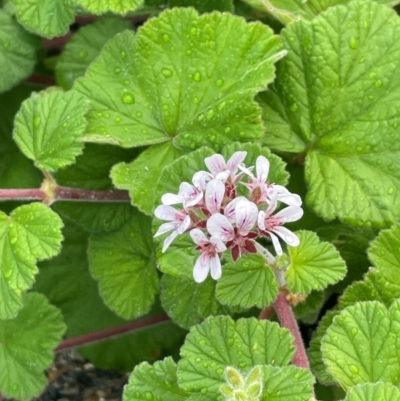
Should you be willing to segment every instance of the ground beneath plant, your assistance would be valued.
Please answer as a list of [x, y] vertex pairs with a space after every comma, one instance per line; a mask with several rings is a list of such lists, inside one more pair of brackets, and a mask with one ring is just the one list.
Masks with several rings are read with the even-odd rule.
[[[122, 400], [123, 386], [127, 383], [128, 375], [113, 371], [99, 369], [72, 350], [67, 350], [57, 353], [53, 365], [47, 370], [46, 374], [48, 378], [48, 386], [40, 396], [32, 398], [31, 401], [118, 401]], [[3, 398], [6, 400], [11, 401], [12, 399]]]

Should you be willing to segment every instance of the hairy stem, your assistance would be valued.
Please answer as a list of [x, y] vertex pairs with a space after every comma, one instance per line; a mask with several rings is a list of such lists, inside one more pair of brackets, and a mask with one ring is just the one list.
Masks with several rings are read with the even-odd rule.
[[70, 338], [63, 341], [56, 349], [56, 351], [59, 351], [85, 345], [107, 339], [151, 326], [166, 322], [170, 320], [166, 314], [159, 314], [161, 315], [154, 316], [131, 322], [127, 323], [123, 325], [102, 330]]
[[[62, 200], [63, 201], [74, 201], [97, 202], [129, 202], [130, 200], [129, 194], [127, 191], [117, 190], [90, 190], [57, 186], [54, 190], [52, 201]], [[48, 198], [48, 194], [41, 189], [0, 189], [0, 200], [40, 200], [44, 201]]]
[[296, 350], [292, 360], [293, 364], [299, 367], [310, 369], [308, 358], [305, 349], [304, 345], [297, 322], [294, 315], [291, 307], [286, 298], [285, 294], [279, 293], [277, 298], [273, 305], [276, 313], [282, 326], [288, 329], [294, 337], [294, 343]]

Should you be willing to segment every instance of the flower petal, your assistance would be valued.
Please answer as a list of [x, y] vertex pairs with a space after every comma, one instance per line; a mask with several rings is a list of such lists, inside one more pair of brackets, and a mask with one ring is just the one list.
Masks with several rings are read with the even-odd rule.
[[268, 160], [268, 159], [263, 156], [259, 156], [257, 159], [256, 164], [256, 168], [257, 176], [260, 181], [260, 182], [264, 182], [267, 180], [269, 172], [270, 164]]
[[223, 171], [226, 170], [226, 164], [225, 160], [221, 154], [215, 154], [213, 155], [205, 158], [204, 161], [206, 165], [209, 170], [214, 176], [218, 173]]
[[190, 235], [194, 242], [199, 245], [208, 243], [209, 242], [210, 242], [205, 235], [200, 229], [196, 228], [190, 231]]
[[258, 222], [257, 222], [259, 229], [264, 230], [265, 230], [265, 223], [266, 213], [263, 211], [259, 211], [258, 218]]
[[245, 151], [237, 151], [239, 152], [235, 152], [229, 159], [226, 164], [227, 167], [229, 171], [233, 174], [235, 174], [239, 166], [243, 161], [245, 158], [247, 154], [247, 152]]
[[284, 203], [291, 206], [301, 206], [302, 204], [302, 200], [300, 196], [296, 194], [294, 194], [290, 192], [284, 187], [280, 185], [275, 185], [274, 183], [273, 188], [273, 190], [277, 192], [278, 196], [277, 199], [283, 203]]
[[225, 182], [229, 177], [230, 176], [230, 172], [229, 170], [225, 170], [221, 172], [220, 172], [215, 175], [215, 179]]
[[210, 269], [209, 260], [205, 254], [203, 252], [197, 260], [194, 267], [193, 272], [193, 277], [195, 281], [195, 282], [200, 283], [204, 281], [206, 279]]
[[275, 250], [278, 256], [283, 254], [282, 248], [280, 244], [279, 240], [274, 234], [270, 233], [269, 234], [271, 239]]
[[184, 219], [181, 223], [176, 229], [177, 233], [180, 234], [184, 233], [189, 227], [191, 223], [191, 220], [189, 215], [186, 215]]
[[223, 215], [219, 213], [216, 213], [209, 218], [207, 222], [207, 230], [212, 236], [216, 236], [220, 238], [224, 242], [231, 241], [234, 237], [234, 230], [232, 225], [230, 221]]
[[227, 248], [226, 246], [220, 238], [215, 236], [212, 236], [210, 239], [210, 243], [214, 245], [215, 250], [219, 253], [224, 252]]
[[154, 213], [156, 217], [162, 220], [173, 221], [177, 220], [177, 216], [178, 214], [178, 217], [181, 212], [177, 210], [171, 206], [167, 205], [160, 205], [155, 209]]
[[279, 219], [279, 221], [283, 223], [296, 221], [300, 219], [303, 216], [304, 212], [302, 208], [297, 206], [288, 206], [280, 211], [276, 214], [273, 216], [278, 219]]
[[222, 181], [214, 179], [210, 181], [207, 185], [205, 195], [205, 201], [207, 209], [209, 210], [211, 214], [218, 213], [220, 209], [225, 192], [225, 185]]
[[192, 181], [195, 187], [202, 190], [205, 190], [206, 186], [206, 183], [212, 179], [213, 177], [211, 174], [205, 171], [198, 171], [200, 172], [196, 172], [193, 176]]
[[178, 195], [182, 197], [183, 198], [189, 197], [192, 193], [194, 191], [194, 187], [190, 184], [186, 182], [182, 182], [180, 185]]
[[234, 198], [232, 201], [227, 204], [224, 210], [224, 214], [231, 222], [235, 222], [236, 220], [236, 211], [235, 213], [236, 206], [239, 201], [245, 201], [248, 199], [243, 196], [241, 196]]
[[172, 222], [167, 222], [169, 223], [165, 223], [161, 224], [158, 230], [154, 236], [155, 237], [156, 237], [163, 234], [167, 232], [175, 229], [176, 225], [176, 223]]
[[273, 229], [273, 232], [280, 236], [287, 244], [293, 247], [295, 247], [299, 245], [300, 244], [300, 240], [297, 235], [292, 232], [286, 228], [282, 226], [278, 226]]
[[163, 205], [169, 205], [178, 204], [183, 202], [183, 198], [179, 195], [177, 195], [170, 193], [165, 193], [161, 198]]
[[178, 232], [177, 231], [173, 231], [164, 241], [162, 251], [164, 253], [170, 245], [174, 239], [178, 236]]
[[217, 255], [210, 257], [209, 262], [211, 272], [211, 276], [214, 280], [218, 280], [221, 276], [222, 275], [222, 271], [220, 259], [218, 255]]
[[258, 213], [258, 209], [256, 205], [252, 202], [247, 200], [245, 201], [239, 201], [236, 206], [235, 210], [236, 216], [236, 223], [238, 230], [241, 235], [247, 235], [254, 226], [257, 220]]

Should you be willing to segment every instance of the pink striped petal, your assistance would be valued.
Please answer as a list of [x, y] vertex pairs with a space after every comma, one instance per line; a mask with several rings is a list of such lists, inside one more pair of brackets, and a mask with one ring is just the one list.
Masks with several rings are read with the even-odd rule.
[[258, 179], [262, 182], [266, 182], [269, 172], [270, 164], [268, 160], [264, 156], [260, 156], [257, 158], [256, 165], [256, 170]]
[[171, 206], [167, 205], [160, 205], [155, 209], [154, 213], [156, 217], [162, 220], [172, 221], [176, 220], [177, 214], [178, 216], [181, 212], [177, 210]]
[[214, 176], [218, 173], [223, 171], [226, 170], [226, 164], [225, 160], [221, 154], [215, 154], [209, 157], [206, 157], [204, 161], [206, 165], [209, 170]]
[[191, 223], [191, 220], [189, 215], [186, 215], [184, 219], [180, 225], [178, 226], [176, 230], [178, 234], [181, 234], [185, 232], [189, 227]]
[[206, 183], [212, 179], [213, 179], [213, 176], [209, 173], [205, 171], [198, 171], [200, 172], [196, 172], [193, 176], [192, 181], [195, 187], [202, 190], [205, 190], [206, 186]]
[[235, 174], [237, 170], [239, 165], [242, 163], [245, 158], [247, 154], [247, 152], [245, 151], [237, 151], [239, 152], [235, 152], [229, 159], [226, 164], [226, 165], [228, 169], [231, 173]]
[[224, 252], [227, 248], [226, 246], [219, 237], [213, 236], [210, 238], [210, 242], [213, 246], [214, 245], [215, 250], [219, 253]]
[[211, 276], [214, 280], [218, 280], [221, 277], [222, 273], [221, 264], [220, 259], [218, 255], [217, 255], [210, 257], [209, 262], [211, 272]]
[[180, 185], [178, 195], [184, 198], [188, 197], [193, 193], [194, 189], [192, 185], [186, 182], [182, 182]]
[[207, 185], [205, 195], [205, 203], [207, 208], [211, 214], [218, 213], [220, 210], [222, 202], [225, 192], [225, 186], [223, 182], [215, 179], [210, 181]]
[[205, 254], [203, 252], [197, 260], [194, 267], [193, 272], [193, 277], [195, 281], [195, 282], [200, 283], [204, 281], [206, 279], [210, 269], [209, 260]]
[[190, 231], [190, 235], [194, 242], [199, 245], [204, 244], [209, 242], [209, 241], [202, 231], [200, 229], [196, 228]]
[[273, 229], [273, 232], [280, 236], [287, 244], [293, 247], [295, 247], [299, 245], [300, 244], [300, 240], [297, 235], [292, 232], [286, 228], [282, 226], [278, 226]]
[[245, 201], [248, 199], [243, 196], [239, 196], [227, 204], [224, 210], [224, 214], [231, 222], [235, 222], [236, 220], [236, 211], [235, 213], [236, 206], [239, 201]]
[[209, 218], [207, 222], [207, 229], [209, 233], [213, 236], [217, 236], [224, 242], [231, 241], [234, 237], [234, 229], [230, 221], [223, 215], [219, 213], [216, 213]]
[[241, 201], [237, 203], [235, 211], [236, 213], [236, 223], [238, 230], [241, 235], [247, 235], [254, 226], [257, 220], [258, 213], [258, 209], [256, 205], [252, 202], [245, 200], [247, 201]]

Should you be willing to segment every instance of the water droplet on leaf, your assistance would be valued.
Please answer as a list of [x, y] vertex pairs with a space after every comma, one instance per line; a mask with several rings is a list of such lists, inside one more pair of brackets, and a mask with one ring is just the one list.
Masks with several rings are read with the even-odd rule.
[[124, 93], [122, 97], [122, 102], [126, 104], [131, 104], [135, 103], [135, 99], [133, 95], [134, 94], [128, 93]]
[[163, 68], [161, 71], [164, 76], [164, 77], [168, 78], [172, 76], [173, 74], [172, 70], [171, 70], [167, 68]]

